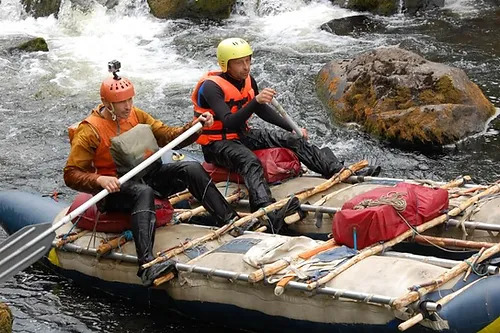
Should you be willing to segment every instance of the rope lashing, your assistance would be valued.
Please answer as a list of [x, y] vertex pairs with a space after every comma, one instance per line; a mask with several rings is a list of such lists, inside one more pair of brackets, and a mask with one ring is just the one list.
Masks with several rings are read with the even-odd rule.
[[407, 206], [407, 203], [403, 196], [404, 196], [404, 193], [398, 192], [390, 192], [385, 195], [383, 195], [377, 199], [367, 199], [363, 200], [352, 208], [356, 210], [364, 209], [370, 207], [374, 207], [382, 205], [388, 205], [393, 206], [395, 210], [401, 212], [405, 210]]
[[127, 230], [125, 231], [124, 231], [121, 237], [125, 238], [128, 242], [129, 241], [133, 240], [133, 235], [131, 230]]

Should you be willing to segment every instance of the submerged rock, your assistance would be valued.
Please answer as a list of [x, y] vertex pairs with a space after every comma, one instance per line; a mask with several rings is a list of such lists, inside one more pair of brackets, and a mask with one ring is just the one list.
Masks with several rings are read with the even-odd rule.
[[425, 146], [442, 145], [452, 143], [465, 137], [482, 131], [489, 118], [494, 115], [495, 109], [476, 84], [470, 81], [463, 70], [442, 64], [431, 62], [412, 52], [396, 47], [384, 47], [364, 53], [352, 60], [334, 60], [325, 65], [318, 74], [316, 84], [318, 95], [322, 101], [332, 112], [335, 119], [340, 122], [357, 122], [368, 132], [398, 144], [416, 146]]
[[11, 333], [12, 331], [13, 317], [11, 311], [8, 306], [4, 303], [0, 303], [0, 333]]
[[22, 43], [9, 49], [11, 51], [20, 50], [18, 51], [32, 52], [36, 52], [40, 51], [47, 52], [49, 51], [48, 46], [46, 42], [43, 38], [39, 37], [36, 37]]
[[215, 1], [211, 0], [198, 0], [194, 1], [190, 0], [147, 0], [152, 14], [158, 18], [195, 18], [218, 19], [228, 18], [231, 12], [232, 7], [236, 0], [219, 0]]

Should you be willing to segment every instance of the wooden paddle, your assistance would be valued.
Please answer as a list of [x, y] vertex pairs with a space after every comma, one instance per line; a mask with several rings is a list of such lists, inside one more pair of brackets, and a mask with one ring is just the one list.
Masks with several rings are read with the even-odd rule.
[[300, 137], [303, 137], [302, 129], [296, 124], [293, 120], [285, 111], [279, 102], [274, 98], [273, 98], [271, 102], [271, 103], [277, 110], [280, 114], [286, 121], [291, 127], [296, 134]]
[[[25, 269], [38, 260], [46, 253], [50, 250], [52, 242], [56, 236], [55, 231], [79, 215], [83, 213], [90, 207], [98, 202], [109, 194], [108, 190], [104, 189], [53, 225], [52, 222], [27, 226], [21, 229], [6, 239], [0, 246], [0, 278], [0, 284], [4, 282], [21, 270]], [[168, 151], [174, 148], [202, 128], [202, 124], [198, 122], [179, 136], [121, 177], [118, 179], [121, 185], [132, 178], [154, 162]]]

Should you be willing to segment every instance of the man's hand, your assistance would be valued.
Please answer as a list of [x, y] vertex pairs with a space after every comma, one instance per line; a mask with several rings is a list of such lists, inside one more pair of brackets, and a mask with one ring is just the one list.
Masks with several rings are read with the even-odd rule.
[[305, 140], [309, 139], [308, 138], [308, 133], [306, 129], [305, 128], [301, 128], [302, 135]]
[[97, 179], [97, 183], [104, 189], [105, 189], [110, 193], [116, 192], [120, 191], [120, 183], [118, 179], [118, 178], [110, 176], [99, 176]]
[[263, 90], [259, 92], [259, 94], [255, 97], [256, 101], [260, 104], [265, 104], [270, 103], [276, 93], [276, 92], [274, 89], [270, 88], [264, 88]]
[[214, 121], [213, 115], [209, 112], [205, 112], [198, 117], [192, 122], [192, 125], [194, 125], [199, 122], [203, 123], [203, 127], [210, 127], [213, 125]]

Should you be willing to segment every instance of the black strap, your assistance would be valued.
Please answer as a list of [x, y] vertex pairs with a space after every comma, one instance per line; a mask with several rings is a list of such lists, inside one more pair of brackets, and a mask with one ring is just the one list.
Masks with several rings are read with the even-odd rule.
[[207, 130], [203, 129], [202, 132], [202, 134], [211, 135], [219, 135], [231, 134], [240, 133], [240, 131], [234, 130], [220, 129], [222, 130]]
[[243, 106], [243, 105], [247, 103], [248, 99], [248, 97], [246, 97], [240, 100], [236, 100], [232, 99], [227, 102], [226, 103], [230, 109], [234, 106], [237, 106], [237, 110], [241, 109]]

